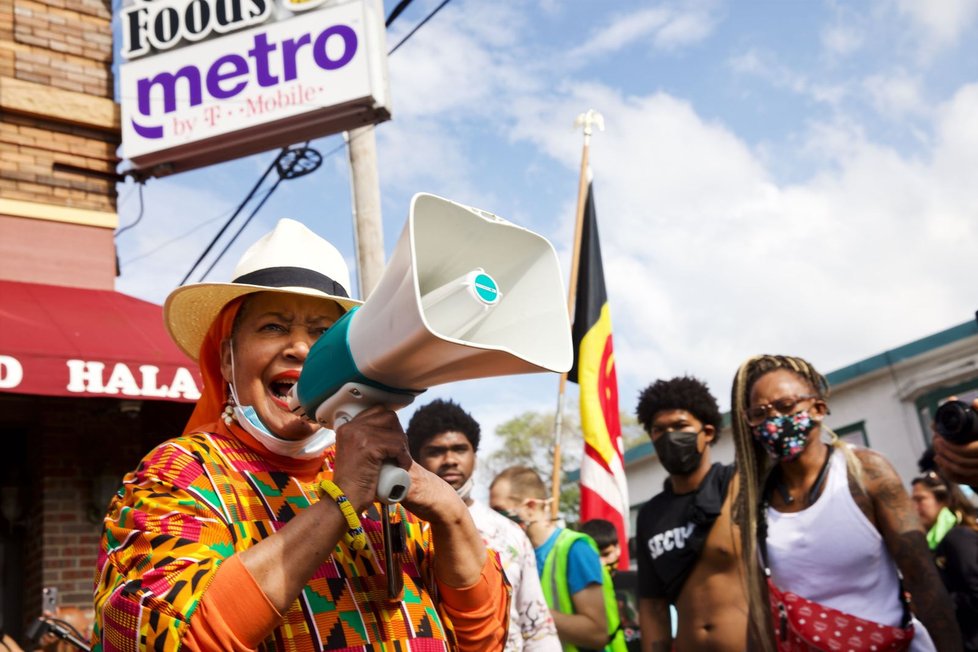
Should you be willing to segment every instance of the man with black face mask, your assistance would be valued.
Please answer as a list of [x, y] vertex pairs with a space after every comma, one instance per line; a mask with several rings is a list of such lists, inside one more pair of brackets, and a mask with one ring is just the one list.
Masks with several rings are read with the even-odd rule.
[[[642, 391], [635, 414], [650, 437], [658, 458], [669, 475], [663, 491], [652, 498], [639, 512], [636, 529], [640, 625], [643, 652], [708, 650], [741, 652], [746, 647], [747, 607], [740, 553], [740, 536], [730, 516], [738, 485], [733, 466], [710, 462], [710, 449], [719, 436], [721, 417], [717, 403], [704, 383], [692, 377], [682, 377], [657, 381]], [[678, 619], [675, 640], [672, 635], [670, 605], [676, 608]]]

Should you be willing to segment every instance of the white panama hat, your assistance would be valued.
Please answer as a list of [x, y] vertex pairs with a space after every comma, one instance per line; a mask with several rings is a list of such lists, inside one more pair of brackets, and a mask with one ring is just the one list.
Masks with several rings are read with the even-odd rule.
[[223, 308], [231, 301], [244, 295], [261, 292], [273, 292], [310, 296], [332, 301], [346, 311], [363, 303], [349, 297], [350, 275], [344, 259], [334, 246], [299, 222], [281, 218], [273, 230], [251, 245], [236, 265], [232, 281], [224, 283], [200, 283], [178, 287], [169, 294], [163, 306], [164, 321], [171, 337], [183, 352], [196, 361], [206, 333]]

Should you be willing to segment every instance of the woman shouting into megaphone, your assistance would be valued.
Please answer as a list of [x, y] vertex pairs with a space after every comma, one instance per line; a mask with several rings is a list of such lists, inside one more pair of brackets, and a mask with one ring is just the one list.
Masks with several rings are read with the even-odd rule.
[[[205, 388], [183, 434], [156, 447], [125, 478], [105, 517], [95, 594], [96, 622], [92, 649], [291, 650], [426, 649], [501, 650], [507, 628], [508, 590], [496, 556], [485, 548], [463, 502], [450, 486], [412, 461], [396, 414], [376, 406], [331, 432], [293, 414], [286, 401], [313, 343], [343, 313], [360, 302], [348, 298], [349, 274], [340, 252], [298, 222], [283, 220], [244, 254], [230, 283], [204, 283], [177, 288], [167, 299], [163, 316], [173, 340], [200, 365]], [[385, 553], [380, 509], [374, 500], [382, 464], [393, 461], [411, 474], [411, 489], [393, 516], [402, 535]], [[392, 598], [385, 569], [396, 568], [405, 591]]]

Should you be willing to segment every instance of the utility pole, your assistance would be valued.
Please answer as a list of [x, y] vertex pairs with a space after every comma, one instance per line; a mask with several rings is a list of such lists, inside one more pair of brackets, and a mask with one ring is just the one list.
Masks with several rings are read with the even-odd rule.
[[348, 149], [353, 200], [353, 214], [360, 298], [366, 299], [379, 281], [385, 267], [379, 179], [377, 171], [377, 157], [374, 125], [352, 129], [345, 133]]

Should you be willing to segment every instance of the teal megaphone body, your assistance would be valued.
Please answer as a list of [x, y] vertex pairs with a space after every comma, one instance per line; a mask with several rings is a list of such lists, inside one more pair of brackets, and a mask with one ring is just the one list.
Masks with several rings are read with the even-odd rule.
[[[537, 372], [567, 372], [573, 360], [569, 319], [558, 260], [552, 245], [545, 238], [494, 215], [429, 194], [414, 195], [407, 222], [379, 284], [361, 307], [350, 310], [326, 331], [311, 348], [289, 400], [294, 411], [334, 429], [368, 407], [379, 404], [395, 410], [407, 405], [429, 387], [449, 382], [486, 377]], [[410, 485], [406, 470], [387, 464], [378, 487], [378, 498], [386, 503], [400, 502]]]

